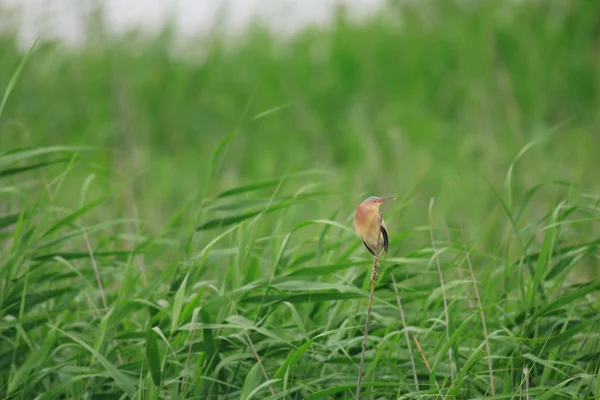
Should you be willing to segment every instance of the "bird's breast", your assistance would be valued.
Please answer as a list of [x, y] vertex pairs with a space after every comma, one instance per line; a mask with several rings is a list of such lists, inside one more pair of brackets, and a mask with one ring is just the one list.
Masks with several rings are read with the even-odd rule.
[[369, 238], [373, 237], [377, 238], [380, 230], [379, 227], [379, 213], [374, 209], [362, 209], [359, 207], [356, 212], [355, 219], [355, 229], [358, 235], [364, 238]]

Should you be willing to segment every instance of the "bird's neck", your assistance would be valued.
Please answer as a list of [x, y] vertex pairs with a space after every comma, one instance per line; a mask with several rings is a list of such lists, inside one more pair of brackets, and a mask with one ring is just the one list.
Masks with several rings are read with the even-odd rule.
[[371, 218], [378, 215], [378, 210], [377, 208], [367, 207], [358, 207], [356, 211], [355, 218], [355, 219], [359, 221], [363, 221]]

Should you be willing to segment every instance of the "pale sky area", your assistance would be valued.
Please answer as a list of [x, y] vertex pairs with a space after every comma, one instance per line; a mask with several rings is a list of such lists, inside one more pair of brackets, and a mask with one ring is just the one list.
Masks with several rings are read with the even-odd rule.
[[85, 15], [93, 8], [94, 4], [102, 4], [106, 12], [106, 18], [112, 31], [117, 32], [133, 27], [142, 27], [148, 29], [158, 28], [169, 19], [175, 21], [178, 31], [184, 35], [200, 32], [209, 28], [217, 22], [220, 11], [225, 9], [226, 27], [231, 31], [244, 26], [255, 16], [260, 16], [266, 25], [282, 33], [291, 33], [306, 24], [326, 24], [331, 14], [331, 8], [336, 4], [347, 4], [349, 12], [355, 16], [360, 16], [376, 9], [383, 4], [386, 0], [99, 0], [0, 0], [0, 8], [20, 8], [20, 12], [9, 20], [19, 28], [21, 45], [28, 47], [37, 36], [63, 39], [70, 43], [76, 43], [81, 36], [85, 22]]

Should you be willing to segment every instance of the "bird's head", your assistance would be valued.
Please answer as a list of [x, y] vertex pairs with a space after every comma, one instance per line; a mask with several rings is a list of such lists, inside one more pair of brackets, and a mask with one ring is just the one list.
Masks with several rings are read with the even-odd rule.
[[361, 203], [361, 206], [365, 207], [378, 209], [380, 205], [384, 202], [395, 199], [395, 197], [387, 197], [383, 198], [375, 196], [371, 196], [367, 198]]
[[369, 212], [372, 210], [378, 210], [380, 205], [384, 202], [395, 199], [395, 197], [387, 197], [383, 198], [375, 196], [371, 196], [367, 198], [358, 206], [357, 211], [361, 214], [365, 212]]
[[379, 212], [379, 208], [382, 203], [396, 198], [392, 197], [387, 197], [383, 198], [374, 196], [369, 196], [371, 197], [366, 198], [363, 202], [359, 204], [356, 210], [354, 220], [354, 224], [358, 227], [365, 223], [368, 223], [370, 217], [377, 214]]

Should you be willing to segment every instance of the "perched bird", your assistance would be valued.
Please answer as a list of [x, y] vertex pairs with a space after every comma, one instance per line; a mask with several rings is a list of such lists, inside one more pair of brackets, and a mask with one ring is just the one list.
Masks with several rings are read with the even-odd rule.
[[389, 245], [388, 232], [381, 213], [379, 212], [379, 208], [382, 202], [394, 199], [394, 197], [379, 198], [381, 197], [371, 196], [364, 200], [357, 208], [355, 213], [354, 222], [355, 231], [362, 241], [367, 249], [376, 257], [380, 255], [382, 250], [388, 252]]

